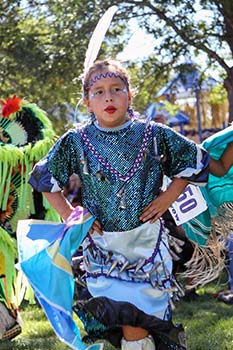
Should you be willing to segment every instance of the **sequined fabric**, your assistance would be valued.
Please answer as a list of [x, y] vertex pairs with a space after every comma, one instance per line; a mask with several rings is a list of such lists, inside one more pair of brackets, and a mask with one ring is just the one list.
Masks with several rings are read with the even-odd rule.
[[[171, 129], [165, 126], [151, 122], [152, 131], [146, 146], [144, 154], [136, 172], [126, 184], [110, 170], [101, 164], [98, 159], [84, 142], [79, 130], [73, 129], [67, 132], [57, 143], [50, 152], [46, 160], [39, 162], [32, 173], [29, 181], [37, 190], [38, 186], [42, 192], [41, 184], [45, 178], [44, 187], [47, 191], [51, 191], [54, 185], [49, 182], [48, 172], [57, 182], [60, 188], [64, 188], [72, 174], [76, 173], [80, 176], [82, 183], [82, 193], [84, 206], [101, 222], [103, 230], [112, 231], [130, 230], [142, 224], [139, 219], [140, 214], [147, 204], [159, 194], [162, 183], [162, 177], [164, 173], [169, 177], [180, 176], [186, 178], [191, 182], [202, 183], [207, 181], [208, 156], [206, 152]], [[146, 123], [141, 120], [133, 120], [118, 128], [114, 129], [100, 129], [92, 121], [82, 127], [83, 132], [98, 153], [118, 172], [123, 175], [127, 174], [134, 164], [142, 145]], [[124, 196], [118, 195], [123, 188]], [[124, 210], [120, 207], [124, 199]]]

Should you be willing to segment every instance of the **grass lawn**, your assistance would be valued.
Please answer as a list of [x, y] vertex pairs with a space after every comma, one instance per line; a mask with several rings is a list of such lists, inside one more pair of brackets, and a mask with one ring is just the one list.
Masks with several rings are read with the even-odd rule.
[[[185, 327], [187, 340], [188, 350], [233, 350], [233, 306], [227, 305], [222, 302], [217, 301], [212, 295], [217, 291], [227, 288], [226, 283], [220, 281], [216, 281], [198, 290], [199, 297], [196, 301], [186, 302], [182, 300], [176, 305], [173, 318], [174, 323], [182, 322]], [[58, 340], [55, 335], [41, 308], [37, 305], [24, 305], [21, 311], [21, 315], [24, 322], [23, 330], [20, 335], [10, 342], [0, 342], [0, 350], [63, 350], [69, 348]], [[104, 350], [115, 349], [107, 343]]]

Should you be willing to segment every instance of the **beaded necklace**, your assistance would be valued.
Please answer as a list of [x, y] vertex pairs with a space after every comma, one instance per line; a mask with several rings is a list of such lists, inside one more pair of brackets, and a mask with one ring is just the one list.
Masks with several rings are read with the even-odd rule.
[[92, 153], [105, 168], [110, 171], [113, 176], [118, 179], [125, 181], [129, 180], [135, 173], [138, 169], [142, 161], [144, 155], [147, 148], [147, 144], [152, 130], [150, 124], [145, 128], [143, 141], [139, 152], [135, 160], [133, 165], [125, 175], [120, 174], [116, 169], [112, 167], [110, 163], [101, 156], [100, 154], [94, 147], [83, 130], [79, 128], [80, 133], [83, 139], [84, 143]]
[[[101, 172], [100, 165], [101, 165], [105, 168], [110, 171], [110, 172], [115, 178], [120, 180], [124, 182], [117, 194], [117, 196], [121, 198], [120, 204], [120, 208], [124, 209], [126, 208], [125, 201], [125, 189], [130, 180], [135, 174], [138, 170], [143, 160], [147, 156], [148, 152], [147, 146], [150, 136], [152, 132], [152, 127], [149, 123], [145, 125], [143, 140], [140, 149], [134, 162], [132, 166], [125, 175], [122, 174], [117, 170], [105, 159], [101, 155], [95, 148], [82, 128], [81, 124], [77, 126], [83, 140], [83, 142], [88, 148], [91, 153], [95, 156], [99, 163], [98, 170], [96, 176], [101, 179], [99, 180], [110, 183], [106, 178]], [[85, 175], [89, 174], [87, 163], [87, 160], [85, 156], [83, 150], [81, 161], [83, 165], [83, 171]]]

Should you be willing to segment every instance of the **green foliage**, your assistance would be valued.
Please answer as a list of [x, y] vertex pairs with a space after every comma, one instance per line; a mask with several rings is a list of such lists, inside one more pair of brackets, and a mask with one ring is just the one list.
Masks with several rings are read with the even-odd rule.
[[[80, 76], [82, 72], [84, 59], [89, 40], [97, 22], [104, 10], [104, 6], [99, 6], [98, 2], [88, 1], [76, 1], [72, 0], [56, 1], [49, 0], [41, 1], [3, 1], [0, 5], [0, 38], [1, 42], [0, 51], [0, 97], [4, 98], [16, 94], [38, 104], [47, 111], [58, 133], [62, 133], [67, 122], [65, 102], [74, 107], [80, 98], [82, 93]], [[120, 36], [123, 28], [117, 24], [114, 28], [114, 22], [108, 35], [110, 45], [114, 54], [116, 42], [115, 38]], [[106, 51], [109, 55], [109, 49], [104, 42], [100, 54]], [[58, 119], [52, 115], [59, 109]], [[119, 49], [123, 46], [119, 44]]]
[[211, 92], [209, 97], [209, 101], [207, 101], [211, 104], [221, 104], [227, 100], [227, 96], [225, 88], [220, 84], [218, 84]]
[[176, 104], [171, 103], [168, 101], [164, 101], [164, 106], [166, 111], [168, 111], [171, 116], [172, 116], [179, 112], [180, 110], [180, 106]]
[[158, 91], [166, 82], [167, 75], [165, 70], [161, 76], [161, 70], [160, 63], [156, 59], [152, 57], [146, 61], [138, 62], [129, 64], [128, 69], [130, 73], [131, 79], [131, 83], [134, 93], [133, 103], [135, 110], [142, 114], [144, 113], [145, 109], [150, 103], [155, 101], [155, 96]]

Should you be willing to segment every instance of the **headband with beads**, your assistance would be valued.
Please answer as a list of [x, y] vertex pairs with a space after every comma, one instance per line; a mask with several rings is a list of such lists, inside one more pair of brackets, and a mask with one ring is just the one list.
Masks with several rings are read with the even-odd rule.
[[84, 94], [85, 97], [87, 97], [89, 89], [91, 88], [94, 83], [102, 79], [102, 78], [106, 78], [108, 77], [113, 78], [111, 77], [119, 78], [123, 81], [129, 91], [129, 84], [128, 80], [124, 77], [123, 78], [120, 74], [112, 72], [107, 72], [105, 73], [101, 73], [98, 75], [97, 75], [92, 79], [91, 79], [89, 83], [83, 86]]

